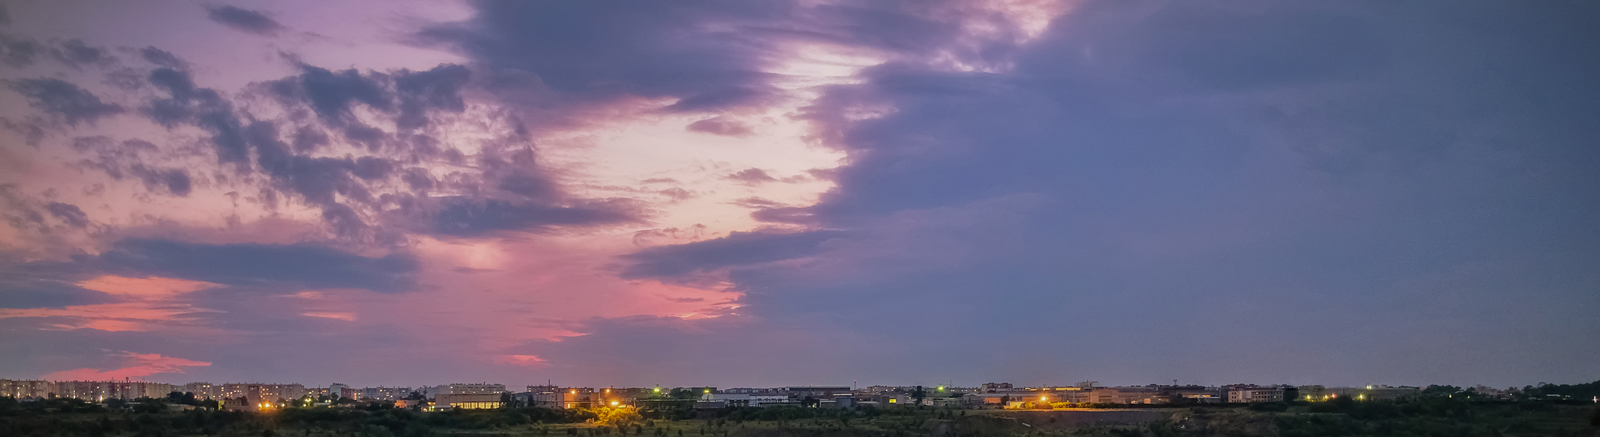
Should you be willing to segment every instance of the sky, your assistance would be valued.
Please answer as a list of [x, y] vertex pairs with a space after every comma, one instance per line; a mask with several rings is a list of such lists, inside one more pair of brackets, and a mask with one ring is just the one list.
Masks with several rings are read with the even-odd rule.
[[1580, 383], [1600, 377], [1600, 51], [1600, 4], [1580, 1], [1340, 2], [1091, 0], [379, 1], [5, 0], [0, 9], [0, 377], [415, 386], [459, 382], [585, 386], [977, 385], [982, 382], [1391, 385]]

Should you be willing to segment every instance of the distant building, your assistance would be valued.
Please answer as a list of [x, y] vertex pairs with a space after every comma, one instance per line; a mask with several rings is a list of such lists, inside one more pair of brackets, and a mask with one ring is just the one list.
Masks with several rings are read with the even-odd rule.
[[502, 393], [440, 393], [434, 400], [434, 407], [438, 409], [492, 409], [502, 407]]
[[770, 395], [787, 395], [788, 391], [784, 388], [732, 388], [721, 390], [722, 393], [739, 394], [762, 395], [772, 396]]
[[1098, 387], [1090, 390], [1088, 402], [1093, 403], [1148, 404], [1166, 403], [1168, 399], [1162, 395], [1158, 388], [1144, 387]]
[[1487, 399], [1495, 399], [1502, 400], [1511, 399], [1510, 390], [1503, 390], [1481, 385], [1477, 385], [1471, 389], [1474, 393]]
[[1226, 400], [1222, 390], [1216, 387], [1208, 387], [1196, 385], [1187, 385], [1185, 386], [1160, 386], [1158, 390], [1161, 394], [1169, 399], [1206, 404], [1211, 403], [1221, 403]]
[[36, 398], [46, 398], [56, 391], [56, 386], [53, 382], [41, 380], [10, 380], [0, 379], [0, 396], [9, 396], [17, 399]]
[[253, 403], [268, 403], [280, 400], [298, 399], [306, 395], [306, 388], [301, 384], [237, 383], [227, 383], [222, 385], [222, 397], [230, 399], [234, 398], [245, 397]]
[[55, 396], [96, 401], [108, 399], [134, 399], [142, 397], [160, 398], [165, 397], [175, 388], [172, 384], [149, 382], [119, 381], [58, 381], [54, 383]]
[[428, 407], [431, 403], [426, 400], [414, 400], [402, 399], [400, 400], [396, 400], [394, 406], [399, 409], [422, 409]]
[[1359, 400], [1394, 400], [1418, 396], [1421, 392], [1421, 388], [1408, 386], [1369, 385], [1362, 387], [1344, 387], [1330, 388], [1325, 391], [1338, 397], [1347, 397]]
[[261, 403], [253, 402], [245, 398], [227, 398], [222, 400], [222, 409], [229, 411], [259, 411]]
[[326, 395], [333, 399], [344, 398], [349, 398], [354, 399], [354, 392], [350, 386], [340, 383], [333, 383], [327, 390]]
[[979, 390], [980, 393], [1002, 393], [1016, 391], [1012, 383], [991, 383], [993, 382], [980, 385]]
[[739, 407], [750, 406], [750, 399], [752, 396], [748, 394], [718, 393], [706, 393], [701, 396], [699, 400], [702, 403], [716, 402], [721, 403], [725, 406], [730, 407]]
[[503, 384], [479, 383], [455, 383], [453, 384], [441, 385], [437, 387], [438, 394], [498, 394], [508, 392]]
[[562, 390], [561, 394], [560, 408], [572, 409], [573, 408], [590, 408], [594, 406], [594, 400], [593, 396], [594, 392], [594, 388], [579, 388], [569, 387]]
[[222, 388], [223, 387], [206, 382], [191, 382], [183, 386], [182, 390], [187, 393], [193, 393], [197, 399], [219, 399], [223, 397]]
[[1078, 403], [1093, 402], [1092, 398], [1093, 389], [1087, 389], [1080, 387], [1072, 386], [1074, 387], [1046, 387], [1036, 390], [1030, 391], [1027, 396], [1037, 400], [1042, 397], [1048, 402], [1053, 403], [1067, 402], [1068, 403]]
[[1251, 385], [1235, 385], [1222, 387], [1226, 394], [1228, 403], [1250, 403], [1273, 402], [1284, 402], [1284, 398], [1285, 392], [1283, 387], [1266, 387]]
[[519, 394], [518, 400], [524, 403], [528, 406], [546, 408], [564, 408], [563, 404], [564, 398], [561, 388], [553, 385], [544, 385], [542, 386], [528, 386], [526, 393]]
[[836, 395], [841, 394], [853, 394], [853, 388], [846, 386], [790, 386], [783, 389], [792, 397], [796, 399], [802, 399], [808, 397], [819, 400], [826, 399], [830, 399]]
[[370, 387], [361, 389], [358, 399], [366, 399], [386, 401], [394, 401], [408, 396], [413, 390], [408, 387], [381, 387]]

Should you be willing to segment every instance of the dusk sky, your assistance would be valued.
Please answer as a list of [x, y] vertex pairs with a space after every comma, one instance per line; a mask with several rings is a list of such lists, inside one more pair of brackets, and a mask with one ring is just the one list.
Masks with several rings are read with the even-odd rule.
[[1406, 2], [932, 0], [616, 1], [150, 1], [5, 0], [0, 17], [0, 378], [101, 379], [413, 386], [457, 382], [615, 386], [1048, 383], [1485, 384], [1583, 383], [1600, 377], [1600, 23], [1600, 4], [1579, 0]]

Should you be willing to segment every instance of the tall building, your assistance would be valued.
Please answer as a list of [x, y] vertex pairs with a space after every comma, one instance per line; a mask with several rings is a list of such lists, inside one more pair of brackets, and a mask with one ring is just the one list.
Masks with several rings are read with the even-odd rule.
[[370, 387], [361, 389], [358, 399], [368, 399], [390, 401], [401, 399], [409, 395], [412, 390], [408, 387], [381, 387]]
[[355, 398], [351, 393], [351, 387], [347, 385], [339, 383], [333, 383], [327, 390], [327, 396], [334, 398]]
[[54, 383], [56, 396], [96, 401], [108, 399], [135, 399], [143, 397], [158, 398], [165, 397], [174, 390], [174, 385], [165, 383], [124, 381], [58, 381]]
[[8, 380], [0, 379], [0, 396], [8, 396], [19, 399], [26, 398], [45, 398], [56, 391], [56, 386], [53, 382], [41, 380]]
[[252, 383], [228, 383], [223, 385], [221, 390], [223, 397], [231, 399], [242, 397], [249, 399], [252, 404], [266, 402], [273, 402], [281, 399], [286, 400], [301, 398], [306, 395], [306, 388], [301, 384], [274, 384]]
[[222, 398], [222, 387], [206, 382], [191, 382], [183, 386], [182, 390], [187, 393], [193, 393], [196, 398], [201, 399], [218, 399]]

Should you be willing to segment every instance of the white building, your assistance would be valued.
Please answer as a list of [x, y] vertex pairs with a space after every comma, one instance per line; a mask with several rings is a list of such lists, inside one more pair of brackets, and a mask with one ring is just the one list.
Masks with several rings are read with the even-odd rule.
[[1284, 389], [1281, 387], [1228, 387], [1227, 391], [1228, 403], [1235, 403], [1284, 402]]
[[54, 382], [39, 380], [8, 380], [0, 379], [0, 396], [8, 396], [19, 399], [28, 398], [45, 398], [56, 391], [56, 386]]
[[192, 382], [184, 385], [182, 390], [187, 393], [193, 393], [197, 399], [218, 399], [222, 398], [222, 387], [206, 382]]

